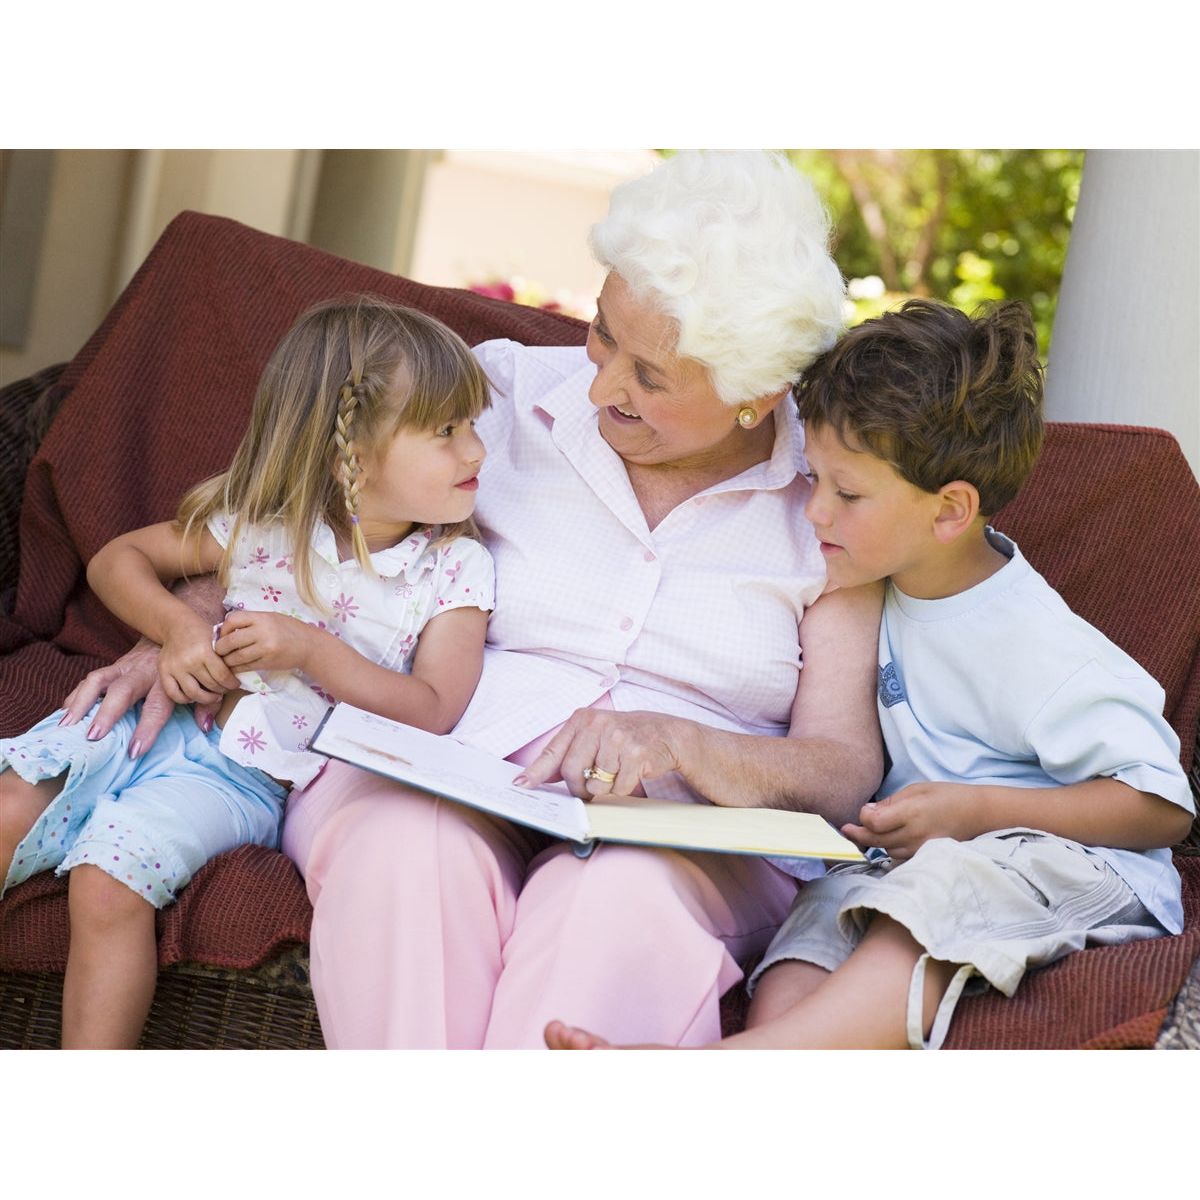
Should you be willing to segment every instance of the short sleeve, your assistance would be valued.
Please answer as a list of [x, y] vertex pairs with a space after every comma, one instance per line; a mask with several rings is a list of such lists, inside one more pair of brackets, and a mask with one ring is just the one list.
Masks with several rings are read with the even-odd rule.
[[208, 518], [207, 528], [214, 538], [223, 549], [227, 548], [234, 522], [231, 514], [224, 511], [217, 511]]
[[493, 559], [481, 542], [463, 537], [438, 548], [437, 559], [436, 603], [432, 615], [458, 607], [476, 607], [489, 612], [495, 607], [495, 582]]
[[1069, 784], [1100, 777], [1115, 778], [1138, 790], [1158, 795], [1190, 812], [1195, 810], [1187, 780], [1179, 761], [1179, 739], [1162, 715], [1163, 695], [1161, 687], [1146, 673], [1139, 676], [1111, 671], [1093, 659], [1074, 672], [1045, 703], [1026, 727], [1025, 737], [1045, 772], [1060, 783]]

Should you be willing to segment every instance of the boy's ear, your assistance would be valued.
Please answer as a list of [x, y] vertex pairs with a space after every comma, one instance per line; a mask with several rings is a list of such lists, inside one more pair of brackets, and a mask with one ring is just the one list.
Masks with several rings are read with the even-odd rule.
[[934, 536], [940, 542], [947, 545], [957, 539], [973, 525], [980, 512], [980, 503], [978, 491], [971, 483], [961, 480], [955, 480], [943, 486], [938, 492], [939, 502], [934, 521]]

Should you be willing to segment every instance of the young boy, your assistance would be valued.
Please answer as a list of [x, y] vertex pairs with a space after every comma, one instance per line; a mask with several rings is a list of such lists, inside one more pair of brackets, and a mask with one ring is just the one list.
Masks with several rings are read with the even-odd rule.
[[[1179, 932], [1182, 922], [1180, 882], [1167, 847], [1186, 836], [1194, 810], [1174, 733], [1162, 717], [1163, 690], [1137, 663], [1071, 610], [1007, 539], [984, 520], [1014, 497], [1036, 459], [1043, 437], [1041, 372], [1032, 325], [1024, 305], [1005, 303], [974, 319], [946, 306], [917, 300], [852, 330], [811, 368], [797, 390], [814, 490], [805, 512], [818, 532], [832, 585], [847, 587], [887, 579], [879, 645], [878, 710], [891, 765], [877, 796], [843, 832], [874, 851], [867, 864], [844, 864], [806, 885], [750, 982], [753, 1000], [746, 1031], [720, 1044], [732, 1047], [915, 1047], [940, 1045], [963, 987], [992, 985], [1011, 997], [1025, 971], [1090, 944], [1109, 944]], [[556, 1022], [546, 1029], [548, 1045], [589, 1049], [601, 1040]]]

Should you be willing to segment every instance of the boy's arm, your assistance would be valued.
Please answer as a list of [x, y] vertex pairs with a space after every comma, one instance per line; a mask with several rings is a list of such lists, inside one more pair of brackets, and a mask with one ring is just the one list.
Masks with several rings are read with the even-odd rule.
[[1022, 759], [1031, 760], [1059, 786], [1020, 787], [955, 781], [914, 783], [877, 804], [864, 806], [858, 825], [846, 827], [851, 838], [865, 833], [869, 844], [879, 844], [905, 858], [929, 837], [948, 836], [961, 840], [999, 829], [1027, 826], [1088, 845], [1137, 850], [1170, 846], [1186, 837], [1195, 808], [1179, 761], [1179, 740], [1162, 715], [1163, 689], [1145, 672], [1116, 673], [1094, 660], [1077, 670], [1036, 710], [1024, 729]]
[[175, 523], [163, 523], [128, 532], [105, 545], [88, 563], [87, 576], [90, 587], [116, 617], [162, 647], [158, 670], [166, 695], [175, 703], [212, 702], [239, 683], [212, 648], [212, 626], [167, 588], [170, 583], [189, 575], [203, 575], [215, 570], [223, 551], [207, 529], [185, 541]]
[[1140, 791], [1114, 778], [1101, 778], [1046, 789], [934, 782], [914, 783], [882, 801], [864, 805], [858, 823], [843, 826], [843, 832], [862, 846], [882, 846], [894, 859], [907, 859], [929, 838], [944, 837], [965, 840], [996, 830], [1017, 827], [1033, 828], [1088, 845], [1138, 850], [1170, 846], [1186, 837], [1193, 816], [1179, 805], [1152, 793]]
[[228, 667], [236, 670], [299, 669], [337, 699], [415, 727], [439, 734], [449, 732], [457, 723], [474, 692], [481, 672], [488, 613], [476, 607], [460, 607], [439, 614], [428, 622], [419, 636], [411, 676], [374, 663], [335, 635], [282, 614], [241, 610], [228, 614], [215, 647]]

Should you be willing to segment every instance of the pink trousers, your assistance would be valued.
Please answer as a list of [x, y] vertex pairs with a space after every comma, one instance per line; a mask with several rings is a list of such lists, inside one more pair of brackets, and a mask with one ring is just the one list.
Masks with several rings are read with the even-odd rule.
[[583, 1026], [613, 1041], [700, 1045], [720, 1037], [718, 998], [743, 977], [739, 962], [763, 950], [790, 907], [797, 882], [760, 858], [602, 845], [582, 860], [570, 847], [456, 804], [413, 791], [332, 760], [315, 783], [289, 797], [282, 847], [302, 872], [314, 910], [311, 944], [312, 981], [325, 1040], [331, 1048], [541, 1047], [544, 1024], [553, 1017]]

